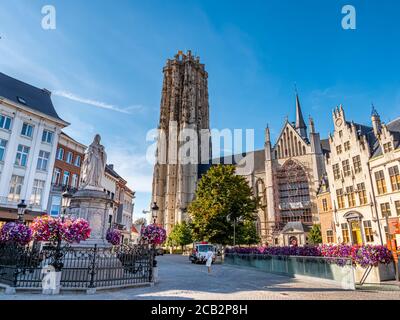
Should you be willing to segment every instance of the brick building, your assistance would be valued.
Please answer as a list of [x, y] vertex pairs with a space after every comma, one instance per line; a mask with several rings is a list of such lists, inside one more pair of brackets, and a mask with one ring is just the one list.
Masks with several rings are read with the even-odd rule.
[[54, 167], [48, 207], [48, 213], [54, 216], [59, 215], [61, 208], [62, 193], [67, 190], [73, 191], [78, 190], [81, 172], [81, 164], [83, 163], [84, 153], [86, 149], [86, 146], [78, 142], [63, 132], [60, 135]]

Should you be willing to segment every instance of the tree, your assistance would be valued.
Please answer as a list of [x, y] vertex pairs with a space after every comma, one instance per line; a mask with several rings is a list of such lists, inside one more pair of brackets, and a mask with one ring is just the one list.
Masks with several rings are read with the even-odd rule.
[[238, 225], [239, 226], [238, 231], [236, 235], [236, 243], [241, 244], [250, 245], [259, 243], [261, 239], [260, 238], [258, 234], [256, 226], [254, 221], [253, 221], [248, 220]]
[[314, 224], [310, 231], [308, 236], [308, 240], [310, 244], [318, 244], [322, 243], [321, 225], [319, 224]]
[[[251, 229], [249, 223], [254, 224], [259, 199], [253, 195], [252, 191], [244, 177], [235, 174], [235, 167], [232, 165], [218, 165], [210, 168], [207, 173], [203, 175], [198, 184], [194, 201], [190, 204], [188, 211], [192, 221], [194, 240], [201, 241], [206, 240], [215, 243], [225, 245], [233, 243], [233, 222], [229, 221], [239, 220], [243, 221], [236, 224], [236, 234], [241, 235], [246, 234], [246, 229], [248, 236]], [[248, 239], [245, 241], [246, 236], [238, 237], [238, 244], [245, 242], [253, 242]]]
[[169, 236], [166, 243], [173, 247], [176, 246], [181, 246], [182, 248], [182, 252], [184, 246], [192, 243], [193, 241], [192, 230], [190, 224], [184, 221], [180, 224], [175, 225]]

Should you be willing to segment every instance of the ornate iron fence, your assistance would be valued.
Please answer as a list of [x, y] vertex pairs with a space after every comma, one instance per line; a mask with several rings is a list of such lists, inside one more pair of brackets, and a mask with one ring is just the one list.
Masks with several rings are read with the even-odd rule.
[[[108, 248], [91, 247], [83, 248], [64, 246], [62, 252], [61, 288], [68, 289], [109, 288], [114, 287], [121, 287], [152, 282], [154, 253], [152, 249], [145, 245], [123, 246]], [[0, 283], [17, 288], [42, 288], [43, 268], [53, 264], [56, 256], [60, 254], [54, 246], [47, 246], [40, 249], [33, 247], [19, 247], [11, 245], [2, 245], [0, 249]]]

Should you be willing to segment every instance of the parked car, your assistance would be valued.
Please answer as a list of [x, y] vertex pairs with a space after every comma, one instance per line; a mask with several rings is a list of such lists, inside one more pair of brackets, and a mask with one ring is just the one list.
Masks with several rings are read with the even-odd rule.
[[159, 256], [161, 255], [162, 257], [164, 254], [164, 249], [163, 248], [159, 248], [157, 249], [156, 250], [156, 255]]
[[194, 243], [193, 250], [189, 257], [190, 261], [195, 264], [200, 263], [206, 263], [206, 253], [210, 250], [214, 252], [213, 262], [214, 264], [217, 254], [217, 250], [215, 246], [206, 242], [202, 242], [200, 243]]

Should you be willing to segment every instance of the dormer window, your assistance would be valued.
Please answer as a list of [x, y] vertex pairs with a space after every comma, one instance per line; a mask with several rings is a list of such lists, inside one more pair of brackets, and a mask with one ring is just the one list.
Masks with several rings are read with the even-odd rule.
[[383, 145], [384, 153], [388, 153], [392, 151], [393, 150], [392, 145], [392, 144], [393, 143], [390, 142], [386, 143]]
[[27, 104], [25, 99], [21, 97], [17, 97], [18, 102], [25, 105]]

